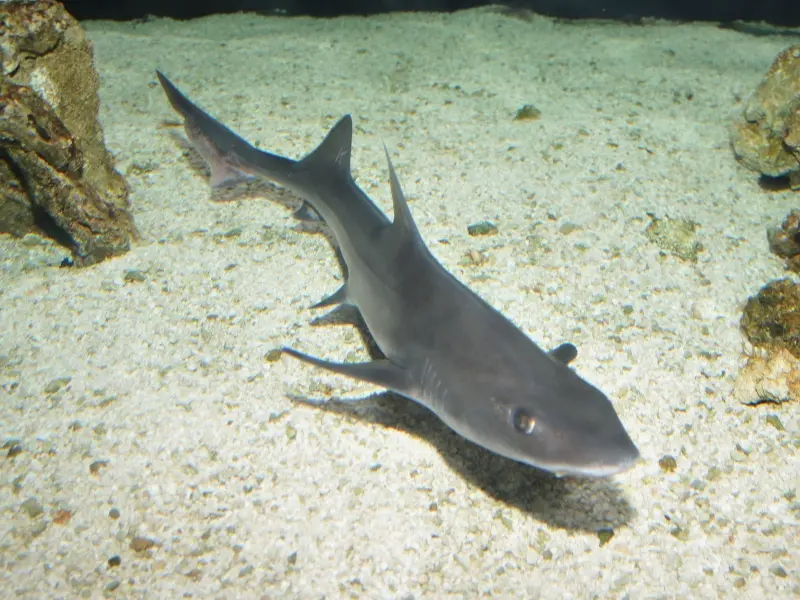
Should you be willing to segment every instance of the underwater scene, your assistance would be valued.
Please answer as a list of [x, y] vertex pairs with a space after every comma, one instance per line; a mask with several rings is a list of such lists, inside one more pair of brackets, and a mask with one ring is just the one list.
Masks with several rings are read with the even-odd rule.
[[239, 13], [186, 20], [76, 21], [54, 0], [0, 4], [0, 387], [0, 590], [8, 598], [702, 598], [797, 598], [800, 541], [800, 29], [706, 23], [568, 21], [495, 5], [448, 14], [404, 13], [326, 19]]

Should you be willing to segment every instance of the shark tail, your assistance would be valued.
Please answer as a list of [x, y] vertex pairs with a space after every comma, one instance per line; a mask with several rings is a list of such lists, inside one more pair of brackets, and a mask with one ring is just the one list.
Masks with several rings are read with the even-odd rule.
[[189, 140], [211, 169], [211, 186], [215, 188], [250, 179], [255, 176], [262, 176], [283, 185], [290, 181], [292, 172], [297, 162], [291, 159], [258, 150], [241, 137], [194, 104], [161, 72], [156, 71], [157, 77], [171, 105], [184, 118], [184, 127]]

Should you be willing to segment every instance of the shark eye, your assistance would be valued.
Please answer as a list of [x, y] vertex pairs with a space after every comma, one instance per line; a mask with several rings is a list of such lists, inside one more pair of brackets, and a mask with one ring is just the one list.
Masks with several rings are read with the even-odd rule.
[[511, 416], [511, 420], [512, 424], [517, 431], [524, 434], [531, 434], [535, 428], [536, 420], [526, 410], [519, 408], [514, 410]]

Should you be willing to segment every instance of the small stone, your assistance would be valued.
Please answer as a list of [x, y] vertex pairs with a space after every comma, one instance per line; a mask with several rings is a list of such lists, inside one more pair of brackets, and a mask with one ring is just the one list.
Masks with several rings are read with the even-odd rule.
[[687, 541], [689, 537], [688, 530], [676, 525], [670, 530], [670, 534], [674, 537], [680, 541]]
[[138, 283], [146, 281], [146, 277], [143, 273], [135, 269], [126, 271], [123, 277], [123, 280], [128, 283]]
[[144, 552], [156, 546], [157, 544], [153, 539], [141, 536], [136, 536], [131, 540], [130, 547], [133, 550], [138, 553]]
[[659, 466], [663, 472], [674, 472], [677, 468], [677, 463], [675, 457], [671, 455], [664, 455], [658, 462]]
[[254, 568], [252, 565], [246, 565], [239, 570], [239, 577], [245, 577], [253, 572]]
[[611, 528], [602, 528], [597, 531], [597, 535], [599, 540], [599, 546], [602, 547], [608, 543], [612, 539], [614, 535], [614, 530]]
[[293, 552], [288, 556], [287, 561], [289, 565], [295, 565], [297, 561], [297, 552]]
[[580, 226], [575, 223], [569, 222], [564, 222], [559, 228], [559, 232], [564, 235], [568, 235], [580, 229]]
[[784, 431], [785, 429], [779, 417], [775, 414], [770, 414], [765, 417], [766, 423], [772, 426], [779, 431]]
[[498, 228], [493, 223], [484, 220], [467, 226], [467, 230], [469, 235], [474, 237], [479, 236], [494, 235], [498, 233]]
[[32, 497], [22, 502], [21, 509], [32, 519], [33, 519], [41, 515], [44, 511], [43, 507], [42, 507], [37, 498]]
[[734, 584], [733, 584], [735, 588], [740, 589], [746, 586], [746, 580], [742, 577], [738, 577], [734, 582]]
[[21, 453], [23, 449], [21, 445], [17, 443], [8, 446], [7, 458], [12, 458], [16, 456]]
[[65, 509], [59, 509], [54, 512], [52, 516], [52, 523], [59, 525], [64, 525], [68, 523], [73, 515], [72, 511]]
[[769, 572], [779, 578], [785, 578], [789, 576], [787, 572], [781, 565], [777, 564], [773, 565], [769, 568]]
[[109, 511], [108, 516], [112, 519], [116, 520], [120, 518], [120, 511], [116, 508], [111, 508]]
[[31, 537], [37, 537], [43, 533], [48, 527], [48, 522], [44, 519], [39, 519], [41, 520], [36, 520], [31, 528], [30, 533]]
[[114, 555], [109, 558], [107, 562], [109, 567], [117, 567], [121, 565], [121, 557], [117, 555]]
[[541, 116], [541, 111], [532, 104], [525, 104], [519, 109], [517, 111], [515, 115], [514, 120], [538, 120]]
[[280, 349], [272, 349], [267, 352], [264, 356], [264, 360], [267, 362], [277, 362], [281, 357], [282, 353]]
[[116, 590], [120, 585], [121, 584], [120, 580], [116, 579], [108, 583], [105, 587], [105, 591], [112, 592]]
[[224, 238], [236, 238], [241, 236], [243, 232], [242, 227], [235, 227], [227, 231], [216, 235], [217, 237]]
[[44, 388], [44, 393], [49, 394], [53, 394], [59, 391], [63, 387], [70, 383], [72, 378], [67, 376], [68, 377], [62, 377], [51, 380]]
[[90, 464], [89, 468], [90, 474], [97, 475], [101, 469], [107, 467], [110, 461], [104, 460], [96, 460]]

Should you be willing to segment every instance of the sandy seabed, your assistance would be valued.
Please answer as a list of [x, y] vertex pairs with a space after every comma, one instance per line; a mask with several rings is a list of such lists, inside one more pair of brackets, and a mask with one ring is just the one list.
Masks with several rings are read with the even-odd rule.
[[[182, 22], [84, 23], [95, 46], [106, 140], [132, 187], [132, 205], [143, 239], [126, 255], [86, 269], [56, 269], [66, 251], [47, 241], [0, 239], [0, 432], [9, 456], [0, 462], [0, 588], [8, 598], [564, 598], [790, 598], [798, 596], [798, 414], [796, 405], [747, 407], [730, 396], [746, 347], [738, 325], [743, 305], [766, 281], [786, 275], [768, 248], [765, 231], [798, 205], [797, 193], [765, 190], [732, 159], [727, 128], [788, 38], [749, 36], [709, 25], [566, 23], [535, 17], [527, 21], [486, 9], [448, 15], [410, 14], [328, 20], [237, 15]], [[359, 333], [349, 326], [315, 327], [309, 306], [341, 285], [341, 270], [325, 238], [299, 229], [287, 193], [260, 187], [229, 198], [210, 197], [206, 170], [181, 143], [173, 114], [154, 78], [158, 67], [199, 104], [262, 148], [298, 158], [315, 146], [340, 115], [352, 113], [355, 123], [353, 175], [383, 209], [391, 207], [382, 142], [386, 141], [423, 236], [445, 266], [547, 348], [569, 339], [580, 349], [575, 369], [610, 395], [645, 460], [629, 472], [604, 481], [560, 480], [488, 453], [464, 441], [417, 405], [270, 352], [285, 344], [334, 360], [367, 356]], [[645, 235], [653, 219], [693, 220], [701, 249], [695, 262], [665, 252]], [[294, 397], [366, 397], [362, 403], [317, 408], [293, 402]], [[486, 219], [498, 226], [497, 236], [470, 237], [466, 226]], [[542, 111], [538, 120], [512, 119], [526, 103]], [[673, 472], [658, 465], [666, 454], [676, 459]], [[776, 413], [784, 431], [766, 422]]]

